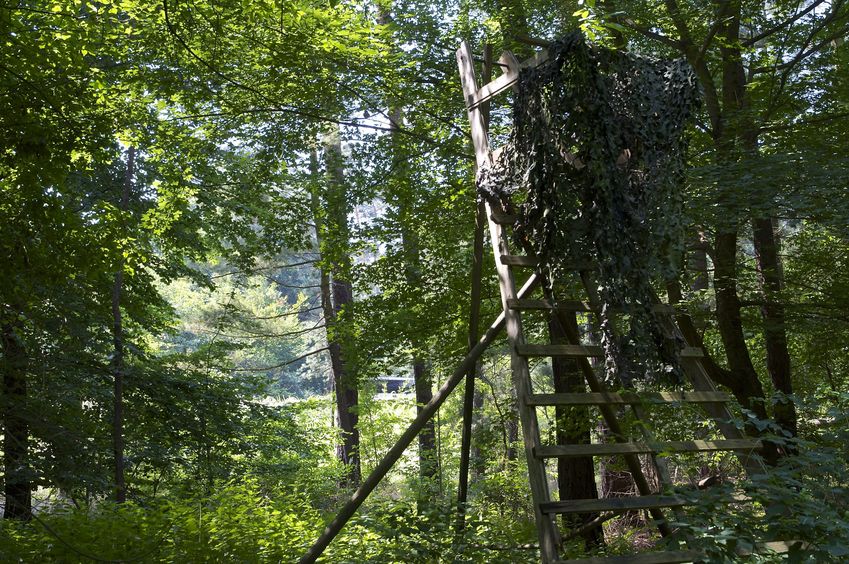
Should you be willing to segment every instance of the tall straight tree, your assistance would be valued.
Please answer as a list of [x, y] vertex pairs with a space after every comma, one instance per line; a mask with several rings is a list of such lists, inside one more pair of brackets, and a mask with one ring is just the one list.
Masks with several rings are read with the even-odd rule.
[[[118, 269], [115, 274], [112, 295], [112, 309], [113, 323], [112, 327], [113, 345], [113, 352], [111, 364], [113, 379], [113, 421], [112, 428], [115, 499], [117, 503], [123, 503], [126, 499], [126, 487], [124, 467], [124, 407], [123, 403], [124, 379], [126, 372], [123, 320], [121, 310], [121, 303], [124, 284], [123, 260], [119, 260]], [[128, 213], [134, 172], [135, 150], [131, 145], [127, 151], [126, 169], [120, 201], [120, 211]]]
[[[395, 92], [388, 92], [389, 106], [388, 110], [391, 159], [390, 192], [389, 199], [395, 203], [400, 232], [404, 278], [409, 291], [420, 292], [422, 277], [420, 262], [420, 248], [413, 207], [415, 201], [414, 184], [411, 180], [402, 136], [400, 132], [404, 121], [404, 110]], [[417, 336], [417, 321], [410, 315], [407, 329], [412, 353], [412, 364], [417, 413], [430, 402], [433, 396], [432, 377], [426, 360], [423, 356], [422, 339]], [[431, 419], [418, 435], [419, 465], [419, 472], [423, 485], [432, 480], [439, 473], [439, 462], [437, 454], [435, 424]], [[379, 3], [379, 23], [389, 26], [393, 24], [391, 0]]]
[[27, 381], [28, 357], [20, 325], [14, 319], [4, 306], [2, 326], [2, 368], [3, 375], [2, 388], [3, 425], [4, 513], [3, 517], [7, 519], [29, 519], [31, 515], [32, 501], [28, 454], [29, 436], [29, 427], [27, 403]]
[[346, 467], [345, 484], [351, 486], [359, 485], [361, 477], [359, 449], [358, 408], [359, 399], [358, 382], [355, 364], [352, 359], [354, 349], [353, 334], [346, 323], [350, 323], [353, 315], [353, 289], [351, 281], [350, 232], [348, 221], [349, 206], [345, 180], [344, 162], [339, 127], [333, 126], [323, 139], [325, 167], [324, 182], [316, 184], [316, 188], [320, 187], [320, 197], [313, 196], [314, 217], [320, 253], [322, 304], [327, 335], [336, 406], [336, 414], [342, 439], [337, 448], [337, 456]]
[[[595, 499], [599, 498], [595, 478], [595, 470], [592, 457], [557, 458], [557, 479], [559, 498], [563, 500], [580, 499]], [[591, 431], [592, 423], [588, 408], [584, 406], [556, 406], [555, 419], [557, 444], [589, 444], [591, 440]], [[579, 393], [586, 392], [586, 383], [576, 360], [562, 357], [553, 357], [552, 364], [554, 391], [558, 393]], [[549, 335], [552, 344], [567, 344], [566, 335], [557, 318], [553, 317], [549, 320]], [[603, 529], [598, 526], [582, 534], [588, 549], [604, 543]], [[598, 516], [598, 514], [563, 515], [568, 529], [574, 529]], [[573, 333], [578, 333], [577, 319], [574, 312], [566, 316], [572, 325]]]

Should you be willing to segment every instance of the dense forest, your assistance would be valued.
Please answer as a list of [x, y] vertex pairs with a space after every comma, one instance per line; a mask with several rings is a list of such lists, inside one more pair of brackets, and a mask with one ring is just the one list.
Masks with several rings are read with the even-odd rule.
[[[678, 271], [658, 292], [678, 309], [682, 333], [704, 352], [708, 376], [732, 398], [733, 426], [768, 442], [767, 473], [750, 481], [731, 452], [670, 456], [671, 479], [682, 487], [717, 483], [673, 526], [698, 542], [708, 562], [849, 561], [849, 43], [849, 4], [844, 0], [663, 0], [492, 1], [174, 0], [8, 0], [0, 6], [0, 411], [3, 433], [0, 562], [296, 562], [459, 364], [477, 335], [502, 312], [498, 281], [487, 250], [479, 292], [472, 293], [477, 201], [475, 158], [455, 51], [468, 40], [479, 72], [487, 52], [511, 51], [522, 60], [559, 37], [579, 30], [594, 48], [686, 62], [698, 81], [677, 217], [667, 218], [683, 233]], [[323, 562], [539, 562], [540, 556], [508, 346], [503, 337], [486, 350], [475, 371], [467, 500], [458, 507], [464, 397], [461, 385], [444, 403], [321, 558]], [[566, 557], [629, 554], [663, 544], [645, 511], [629, 511], [587, 531], [565, 517], [560, 524]], [[612, 459], [549, 465], [549, 479], [562, 498], [582, 487], [603, 498], [636, 493], [629, 468]], [[558, 412], [539, 418], [543, 436], [566, 434], [564, 416], [588, 442], [610, 433], [596, 410]], [[678, 407], [656, 412], [657, 436], [712, 437], [703, 413]], [[509, 93], [491, 103], [489, 128], [494, 145], [508, 138], [513, 118]], [[544, 361], [531, 363], [534, 384], [548, 391], [560, 366]], [[789, 556], [755, 550], [759, 542], [798, 540]], [[736, 503], [742, 489], [751, 503]]]

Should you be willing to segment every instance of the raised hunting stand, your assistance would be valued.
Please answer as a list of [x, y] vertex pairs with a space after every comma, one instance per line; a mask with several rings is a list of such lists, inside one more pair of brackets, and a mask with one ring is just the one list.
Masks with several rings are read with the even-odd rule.
[[[574, 265], [574, 275], [583, 287], [584, 300], [556, 301], [547, 287], [536, 256], [511, 253], [509, 231], [518, 219], [487, 201], [479, 201], [473, 275], [469, 353], [437, 393], [301, 559], [300, 564], [314, 563], [457, 385], [466, 377], [466, 389], [459, 496], [459, 529], [466, 496], [473, 381], [476, 361], [505, 328], [511, 357], [512, 379], [516, 394], [542, 563], [565, 562], [561, 553], [561, 536], [556, 523], [557, 514], [600, 514], [569, 537], [600, 525], [610, 516], [637, 510], [647, 510], [663, 538], [673, 533], [664, 511], [670, 510], [680, 517], [683, 506], [695, 504], [690, 496], [676, 495], [662, 453], [698, 453], [733, 451], [749, 476], [766, 471], [759, 453], [764, 446], [759, 439], [745, 437], [731, 421], [733, 417], [726, 404], [731, 399], [728, 394], [717, 391], [703, 365], [703, 351], [687, 343], [676, 322], [683, 313], [657, 299], [652, 309], [665, 337], [683, 344], [677, 353], [687, 390], [641, 392], [622, 382], [623, 392], [608, 392], [589, 359], [603, 356], [602, 346], [582, 343], [580, 334], [568, 317], [575, 314], [596, 315], [601, 311], [593, 264]], [[478, 172], [493, 164], [488, 134], [488, 101], [516, 86], [521, 68], [542, 66], [549, 57], [545, 49], [521, 64], [511, 52], [504, 52], [497, 63], [504, 73], [490, 81], [491, 49], [485, 50], [484, 85], [478, 86], [470, 45], [464, 41], [456, 53]], [[551, 459], [622, 456], [640, 495], [598, 499], [551, 499], [546, 461]], [[590, 444], [544, 444], [540, 436], [537, 409], [555, 406], [597, 406], [613, 442]], [[723, 438], [715, 440], [680, 440], [660, 442], [653, 437], [647, 409], [654, 405], [676, 405], [698, 404]], [[589, 391], [574, 393], [535, 393], [531, 383], [529, 361], [533, 357], [564, 357], [576, 360]], [[488, 227], [499, 283], [503, 311], [479, 339], [476, 334], [479, 306], [484, 222]], [[644, 564], [701, 561], [706, 557], [701, 551], [673, 546], [669, 550], [614, 557], [595, 557], [568, 561], [576, 563], [627, 563]], [[565, 335], [565, 343], [549, 344], [527, 343], [523, 326], [523, 312], [540, 311], [555, 318]], [[632, 418], [638, 421], [642, 436], [636, 441], [628, 437], [621, 416], [624, 407], [630, 408]], [[662, 491], [653, 490], [644, 472], [639, 455], [649, 455]], [[761, 548], [778, 551], [788, 550], [789, 543], [765, 543]], [[573, 166], [583, 166], [575, 158]]]

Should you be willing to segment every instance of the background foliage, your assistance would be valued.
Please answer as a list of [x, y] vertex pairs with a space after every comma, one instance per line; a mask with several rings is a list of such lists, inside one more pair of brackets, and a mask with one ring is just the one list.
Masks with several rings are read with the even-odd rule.
[[[779, 537], [807, 540], [809, 561], [841, 561], [849, 550], [846, 499], [849, 266], [847, 29], [849, 8], [843, 1], [705, 2], [394, 1], [184, 2], [37, 0], [0, 5], [0, 319], [4, 438], [14, 437], [9, 422], [26, 427], [24, 443], [4, 442], [4, 456], [23, 447], [24, 458], [3, 467], [3, 486], [24, 479], [34, 495], [33, 520], [0, 522], [0, 561], [290, 561], [304, 551], [348, 494], [339, 461], [328, 340], [344, 336], [362, 395], [359, 412], [364, 472], [371, 470], [416, 412], [412, 393], [382, 395], [385, 376], [410, 381], [414, 359], [424, 359], [435, 388], [466, 351], [475, 203], [471, 152], [454, 56], [458, 38], [527, 56], [534, 49], [516, 38], [528, 33], [550, 40], [580, 28], [591, 43], [658, 57], [687, 57], [700, 80], [702, 102], [693, 127], [683, 200], [686, 252], [679, 296], [711, 361], [711, 376], [739, 399], [740, 426], [767, 432], [799, 454], [781, 459], [765, 483], [745, 484], [733, 460], [708, 457], [675, 461], [682, 488], [708, 472], [726, 481], [685, 523], [715, 559], [741, 560], [734, 550]], [[331, 562], [533, 562], [534, 524], [523, 461], [515, 459], [517, 435], [505, 349], [500, 342], [487, 353], [479, 380], [471, 500], [463, 538], [452, 534], [461, 400], [454, 397], [441, 409], [433, 433], [439, 471], [424, 485], [411, 450], [326, 555]], [[128, 502], [113, 504], [113, 293], [118, 270], [125, 278], [120, 302], [125, 346], [124, 440]], [[335, 197], [348, 237], [335, 233], [317, 245], [315, 224], [333, 211], [313, 207], [313, 196], [331, 186], [331, 134], [340, 136], [343, 182]], [[324, 317], [321, 275], [345, 260], [356, 298], [336, 326]], [[781, 277], [780, 288], [766, 286], [757, 221], [767, 218], [775, 228]], [[647, 548], [657, 539], [613, 521], [606, 527], [609, 554]], [[696, 413], [658, 414], [658, 433], [706, 432]], [[792, 393], [771, 362], [777, 318], [785, 333]], [[482, 317], [492, 319], [502, 307], [489, 262], [483, 279]], [[492, 107], [493, 142], [504, 143], [512, 120], [506, 99]], [[723, 495], [745, 488], [756, 504], [735, 504]], [[548, 390], [550, 368], [538, 366], [534, 380]], [[787, 405], [795, 407], [797, 436], [786, 426]], [[433, 500], [425, 509], [415, 502], [424, 490]]]

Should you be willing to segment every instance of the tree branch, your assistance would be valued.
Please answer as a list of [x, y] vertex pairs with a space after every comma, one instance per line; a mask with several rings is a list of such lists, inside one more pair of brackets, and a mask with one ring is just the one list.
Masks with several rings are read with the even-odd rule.
[[329, 345], [309, 352], [293, 359], [273, 366], [254, 368], [235, 368], [231, 371], [238, 372], [262, 372], [287, 366], [316, 354], [329, 350]]
[[674, 48], [680, 50], [682, 46], [681, 42], [667, 36], [655, 32], [645, 27], [638, 24], [633, 20], [628, 18], [619, 21], [620, 24], [643, 35], [648, 38], [656, 40], [666, 45]]
[[766, 38], [791, 25], [815, 9], [820, 5], [826, 1], [824, 0], [816, 0], [800, 12], [780, 23], [741, 43], [745, 47], [749, 47]]

